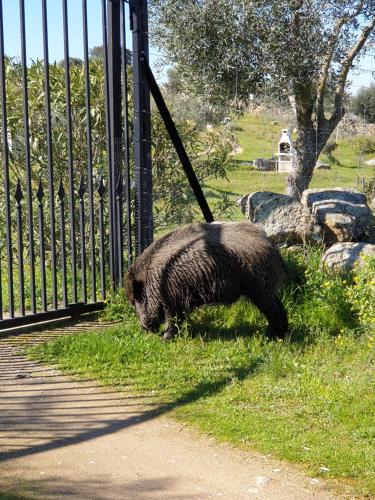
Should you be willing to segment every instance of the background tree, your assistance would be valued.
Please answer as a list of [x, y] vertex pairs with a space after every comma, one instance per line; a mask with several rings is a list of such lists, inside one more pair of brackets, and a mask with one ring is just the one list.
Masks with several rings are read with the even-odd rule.
[[[96, 46], [92, 47], [89, 51], [89, 55], [90, 59], [103, 60], [104, 58], [104, 50], [102, 45], [98, 46]], [[130, 65], [132, 64], [132, 52], [128, 49], [126, 49], [127, 64]]]
[[364, 88], [359, 90], [357, 94], [353, 97], [352, 101], [353, 109], [354, 113], [363, 118], [366, 122], [371, 123], [375, 123], [375, 85], [373, 82], [368, 88]]
[[[360, 54], [365, 52], [374, 36], [375, 18], [375, 0], [334, 0], [327, 2], [320, 0], [254, 1], [246, 0], [151, 0], [153, 42], [163, 49], [169, 63], [173, 63], [190, 90], [203, 96], [209, 101], [229, 104], [238, 99], [247, 99], [250, 93], [271, 93], [282, 97], [293, 96], [295, 101], [297, 126], [298, 130], [296, 142], [297, 160], [296, 168], [288, 178], [288, 192], [297, 198], [308, 186], [312, 177], [316, 161], [332, 132], [345, 114], [344, 100], [345, 88], [349, 71]], [[328, 114], [325, 108], [327, 94], [332, 100]]]

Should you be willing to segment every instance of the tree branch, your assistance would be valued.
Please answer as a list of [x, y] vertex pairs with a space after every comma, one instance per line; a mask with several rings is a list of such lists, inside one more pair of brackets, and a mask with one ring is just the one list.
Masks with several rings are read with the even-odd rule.
[[346, 57], [341, 65], [341, 71], [339, 75], [338, 81], [335, 92], [335, 109], [330, 119], [334, 119], [337, 114], [342, 106], [345, 86], [348, 74], [351, 67], [355, 58], [363, 47], [375, 27], [375, 16], [369, 25], [368, 25], [363, 29], [361, 34], [354, 45], [348, 52]]
[[336, 44], [342, 28], [344, 25], [356, 17], [360, 14], [365, 1], [366, 0], [361, 0], [358, 4], [354, 12], [349, 16], [344, 16], [338, 19], [329, 37], [328, 41], [327, 50], [321, 67], [320, 76], [317, 88], [317, 99], [319, 119], [321, 121], [324, 117], [324, 93], [328, 77], [329, 70], [333, 57]]

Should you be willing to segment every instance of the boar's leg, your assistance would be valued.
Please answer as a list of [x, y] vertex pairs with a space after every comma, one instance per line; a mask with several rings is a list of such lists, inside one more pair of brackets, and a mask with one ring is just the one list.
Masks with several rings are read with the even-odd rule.
[[165, 310], [165, 320], [166, 324], [165, 331], [163, 336], [163, 340], [167, 341], [172, 339], [174, 337], [178, 330], [179, 325], [181, 324], [185, 317], [183, 314], [174, 314], [169, 311], [170, 310]]
[[288, 321], [286, 312], [284, 307], [281, 301], [278, 297], [268, 297], [260, 296], [254, 297], [254, 296], [250, 299], [266, 317], [268, 321], [269, 325], [267, 332], [267, 334], [271, 339], [284, 338], [288, 330]]

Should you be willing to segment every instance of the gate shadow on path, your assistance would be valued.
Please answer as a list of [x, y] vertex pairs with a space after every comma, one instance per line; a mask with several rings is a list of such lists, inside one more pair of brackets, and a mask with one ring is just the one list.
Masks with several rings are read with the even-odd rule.
[[[5, 344], [0, 342], [0, 462], [74, 445], [119, 432], [124, 429], [144, 423], [169, 412], [179, 406], [196, 401], [205, 396], [219, 393], [235, 378], [242, 380], [252, 373], [256, 367], [256, 362], [245, 369], [241, 368], [235, 369], [228, 375], [213, 382], [204, 382], [191, 389], [179, 398], [171, 402], [153, 403], [150, 395], [132, 395], [130, 386], [118, 390], [106, 387], [93, 380], [73, 379], [71, 375], [64, 375], [42, 365], [28, 360], [18, 353], [20, 344], [24, 348], [35, 341], [30, 334], [24, 334], [23, 338], [13, 342], [10, 337]], [[64, 328], [62, 333], [69, 334], [73, 333]]]

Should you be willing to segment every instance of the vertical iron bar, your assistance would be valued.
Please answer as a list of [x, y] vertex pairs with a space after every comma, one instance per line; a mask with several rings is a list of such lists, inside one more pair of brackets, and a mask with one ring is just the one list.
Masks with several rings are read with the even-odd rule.
[[47, 311], [47, 302], [46, 279], [45, 256], [45, 249], [44, 226], [44, 217], [43, 202], [44, 192], [40, 178], [37, 194], [36, 196], [38, 200], [38, 224], [39, 234], [40, 256], [40, 265], [41, 287], [42, 311], [45, 312]]
[[3, 7], [2, 0], [0, 0], [0, 60], [1, 58], [0, 69], [1, 101], [2, 115], [1, 126], [2, 124], [3, 160], [3, 173], [4, 177], [3, 181], [5, 194], [5, 212], [6, 234], [7, 263], [8, 279], [8, 291], [9, 313], [10, 318], [14, 318], [14, 297], [13, 274], [13, 260], [12, 241], [11, 218], [10, 195], [9, 164], [9, 151], [8, 138], [7, 115], [6, 88], [5, 60], [4, 47]]
[[136, 195], [136, 248], [138, 255], [152, 242], [153, 236], [152, 203], [152, 181], [151, 158], [151, 127], [150, 104], [150, 92], [143, 75], [141, 64], [143, 58], [148, 59], [148, 21], [147, 0], [133, 0], [132, 5], [133, 47], [133, 91], [134, 113], [134, 152]]
[[114, 188], [112, 180], [112, 154], [111, 149], [110, 110], [109, 87], [108, 49], [107, 24], [106, 0], [102, 0], [102, 19], [103, 41], [104, 65], [105, 101], [106, 129], [107, 162], [108, 166], [108, 177], [109, 197], [108, 201], [109, 215], [109, 244], [110, 276], [112, 288], [114, 285], [114, 270], [113, 266], [114, 260], [114, 246], [113, 238], [114, 228], [113, 224], [114, 220]]
[[130, 189], [131, 185], [130, 170], [130, 151], [129, 128], [129, 111], [128, 88], [128, 70], [127, 55], [126, 32], [125, 2], [121, 1], [122, 35], [123, 40], [122, 47], [123, 73], [123, 92], [124, 114], [124, 136], [125, 158], [125, 167], [124, 171], [125, 179], [126, 224], [127, 246], [127, 266], [129, 267], [132, 262], [132, 233], [131, 210], [131, 193]]
[[83, 24], [84, 65], [85, 77], [85, 89], [86, 111], [86, 123], [87, 145], [87, 166], [88, 188], [89, 210], [90, 243], [90, 256], [91, 278], [91, 298], [92, 302], [96, 302], [96, 273], [95, 250], [94, 204], [93, 184], [92, 159], [92, 141], [91, 118], [90, 91], [89, 59], [88, 46], [88, 35], [87, 12], [87, 0], [82, 0]]
[[81, 269], [82, 299], [83, 303], [87, 303], [87, 285], [86, 262], [86, 256], [85, 233], [85, 224], [84, 201], [85, 189], [84, 185], [83, 178], [81, 178], [80, 184], [78, 192], [79, 196], [79, 211], [80, 231], [81, 253]]
[[17, 225], [17, 240], [18, 262], [18, 268], [19, 290], [19, 308], [21, 316], [25, 316], [25, 305], [24, 282], [24, 274], [23, 251], [23, 242], [22, 219], [22, 208], [21, 203], [23, 196], [20, 181], [18, 178], [17, 185], [15, 194], [16, 204], [16, 209], [17, 213], [16, 217]]
[[68, 305], [67, 288], [66, 248], [65, 229], [65, 203], [64, 199], [65, 197], [65, 192], [61, 179], [60, 181], [59, 188], [57, 193], [59, 201], [59, 217], [60, 233], [61, 255], [62, 288], [63, 302], [63, 306], [65, 309]]
[[123, 223], [122, 216], [122, 206], [123, 180], [121, 174], [116, 187], [116, 229], [118, 245], [117, 248], [117, 255], [118, 275], [119, 279], [117, 285], [122, 287], [123, 267], [123, 257], [122, 234]]
[[2, 281], [2, 242], [0, 242], [0, 320], [4, 319], [3, 318], [3, 300]]
[[19, 4], [20, 12], [21, 51], [22, 76], [23, 96], [24, 139], [25, 145], [26, 182], [27, 217], [28, 235], [28, 243], [30, 267], [30, 285], [31, 307], [32, 313], [36, 313], [35, 278], [35, 266], [34, 243], [33, 213], [32, 204], [31, 168], [30, 149], [29, 117], [28, 102], [27, 60], [26, 49], [25, 9], [24, 0], [20, 0]]
[[105, 188], [103, 180], [103, 176], [101, 176], [99, 185], [97, 191], [99, 195], [99, 233], [100, 255], [100, 267], [101, 289], [101, 296], [102, 300], [105, 300], [105, 289], [106, 291], [105, 282], [105, 255], [104, 224], [104, 200]]
[[71, 259], [72, 281], [72, 285], [73, 303], [77, 302], [77, 267], [76, 263], [75, 218], [74, 187], [74, 167], [73, 150], [72, 127], [71, 98], [70, 70], [69, 51], [69, 34], [68, 23], [67, 0], [62, 0], [63, 10], [64, 53], [65, 79], [66, 118], [67, 128], [67, 145], [68, 159], [69, 181], [69, 198], [70, 220], [70, 243]]
[[107, 0], [108, 18], [108, 58], [109, 80], [110, 126], [111, 154], [111, 164], [110, 181], [112, 185], [113, 200], [111, 197], [112, 209], [112, 220], [110, 221], [113, 246], [112, 283], [114, 288], [119, 287], [122, 274], [120, 267], [118, 258], [120, 253], [122, 253], [122, 238], [119, 239], [118, 234], [117, 227], [122, 218], [121, 195], [118, 204], [116, 198], [116, 189], [120, 178], [121, 170], [122, 135], [121, 104], [121, 34], [120, 11], [120, 0]]
[[45, 108], [47, 127], [47, 142], [48, 164], [48, 176], [49, 198], [50, 225], [51, 253], [52, 291], [52, 302], [54, 310], [58, 308], [57, 286], [56, 265], [56, 245], [55, 222], [55, 210], [54, 187], [53, 157], [52, 148], [51, 106], [50, 101], [49, 70], [49, 58], [48, 41], [47, 18], [47, 11], [46, 0], [42, 0], [42, 16], [43, 38], [44, 64], [45, 92]]

